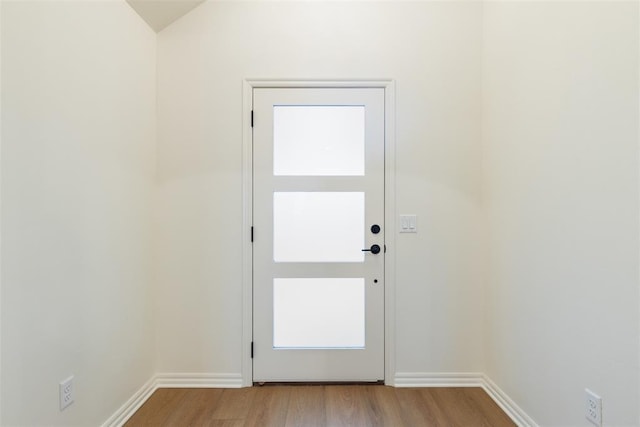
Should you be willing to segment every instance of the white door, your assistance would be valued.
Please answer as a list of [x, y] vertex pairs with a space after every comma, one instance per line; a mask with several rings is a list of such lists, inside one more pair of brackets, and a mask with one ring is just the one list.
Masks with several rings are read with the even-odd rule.
[[384, 378], [384, 88], [254, 88], [253, 93], [254, 243], [254, 283], [253, 368], [254, 381], [378, 381]]

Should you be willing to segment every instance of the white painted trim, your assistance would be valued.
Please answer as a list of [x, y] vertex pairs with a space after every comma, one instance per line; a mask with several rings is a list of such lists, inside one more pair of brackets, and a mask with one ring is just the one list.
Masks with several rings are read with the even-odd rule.
[[394, 385], [395, 359], [395, 235], [396, 228], [395, 179], [395, 154], [396, 150], [395, 131], [395, 82], [391, 79], [314, 80], [285, 79], [280, 80], [268, 79], [244, 79], [243, 84], [242, 131], [243, 139], [242, 170], [243, 180], [242, 190], [243, 210], [242, 251], [243, 255], [242, 288], [243, 292], [242, 301], [243, 312], [242, 339], [242, 386], [251, 386], [253, 381], [250, 345], [253, 334], [253, 297], [252, 246], [250, 239], [250, 228], [253, 224], [252, 217], [252, 182], [253, 178], [252, 157], [252, 130], [250, 121], [254, 88], [383, 88], [385, 93], [385, 235], [387, 250], [385, 263], [385, 384]]
[[538, 424], [489, 378], [484, 373], [433, 373], [412, 372], [408, 373], [396, 373], [394, 382], [396, 387], [482, 387], [486, 392], [507, 415], [520, 427], [538, 427]]
[[157, 389], [162, 388], [239, 388], [243, 386], [241, 374], [223, 374], [191, 373], [161, 373], [155, 375], [144, 385], [122, 406], [102, 424], [102, 427], [119, 427], [125, 424], [131, 417], [151, 396]]
[[385, 88], [393, 84], [393, 79], [359, 79], [343, 80], [331, 79], [325, 80], [311, 79], [307, 80], [303, 79], [246, 79], [245, 82], [249, 85], [251, 89], [256, 88]]
[[514, 422], [520, 427], [538, 427], [538, 424], [523, 410], [503, 391], [489, 378], [485, 375], [483, 375], [483, 385], [482, 387], [487, 393]]
[[[638, 383], [638, 408], [640, 408], [640, 370], [639, 370], [637, 379]], [[638, 148], [640, 148], [640, 127], [637, 127]], [[639, 347], [640, 349], [640, 322], [638, 328], [639, 333], [637, 338]], [[638, 150], [638, 165], [640, 165], [640, 150]], [[640, 89], [637, 93], [639, 105], [640, 103]], [[638, 425], [640, 425], [640, 411], [638, 411]], [[640, 71], [639, 69], [638, 79], [638, 83], [640, 88]], [[639, 6], [637, 19], [640, 20], [640, 8]], [[640, 41], [640, 25], [639, 27], [637, 36]], [[639, 270], [638, 273], [640, 273], [640, 257], [638, 260], [638, 266]], [[638, 309], [640, 313], [640, 297], [638, 301]], [[637, 119], [640, 125], [640, 111]], [[640, 192], [640, 178], [638, 181], [638, 188]], [[638, 54], [640, 55], [640, 45]], [[638, 284], [640, 290], [640, 281]], [[640, 362], [640, 355], [639, 357], [639, 364]]]
[[155, 379], [155, 375], [123, 405], [110, 417], [102, 425], [102, 427], [121, 427], [149, 398], [157, 388]]
[[[0, 213], [0, 277], [1, 279], [2, 275], [1, 273], [2, 267], [2, 236], [2, 218]], [[1, 368], [2, 364], [1, 362], [2, 358], [2, 338], [1, 333], [2, 329], [1, 320], [0, 322], [0, 384], [2, 384], [3, 373]], [[1, 112], [2, 108], [0, 101], [0, 153], [2, 153], [2, 122], [1, 118], [2, 116]], [[0, 399], [0, 425], [2, 425], [2, 399]], [[2, 81], [1, 74], [2, 67], [1, 65], [2, 59], [1, 47], [0, 49], [0, 82]], [[0, 308], [2, 305], [2, 284], [0, 279]], [[3, 3], [4, 2], [0, 1], [0, 23], [2, 19], [2, 13]], [[0, 190], [0, 212], [1, 212], [2, 200], [2, 195]], [[2, 46], [1, 39], [1, 31], [0, 34], [0, 46]], [[0, 179], [0, 189], [2, 188], [1, 179]], [[2, 89], [0, 84], [0, 94], [2, 93]], [[1, 165], [0, 168], [0, 176], [2, 176], [1, 171]], [[2, 318], [1, 311], [0, 313], [0, 319]], [[0, 166], [1, 164], [1, 154], [0, 156]]]
[[239, 388], [243, 387], [242, 374], [194, 373], [161, 373], [156, 375], [155, 380], [156, 388]]
[[396, 387], [483, 387], [485, 375], [481, 373], [396, 373], [394, 381]]
[[246, 387], [253, 385], [252, 357], [250, 351], [253, 333], [253, 255], [251, 237], [251, 228], [253, 224], [253, 150], [252, 146], [253, 130], [251, 126], [251, 114], [253, 103], [253, 87], [251, 82], [243, 80], [242, 133], [243, 140], [242, 151], [242, 204], [242, 264], [242, 324], [241, 355], [242, 385]]
[[396, 316], [395, 288], [396, 278], [396, 226], [397, 222], [396, 191], [396, 150], [395, 127], [395, 84], [394, 80], [388, 80], [384, 86], [385, 94], [385, 243], [386, 247], [385, 264], [385, 384], [389, 386], [395, 385], [396, 360], [396, 345], [395, 340]]

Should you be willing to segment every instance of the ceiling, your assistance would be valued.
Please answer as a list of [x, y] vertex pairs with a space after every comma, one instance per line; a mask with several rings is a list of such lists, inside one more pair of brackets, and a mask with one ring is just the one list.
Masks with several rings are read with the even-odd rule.
[[131, 6], [156, 32], [160, 31], [205, 1], [206, 0], [126, 0]]

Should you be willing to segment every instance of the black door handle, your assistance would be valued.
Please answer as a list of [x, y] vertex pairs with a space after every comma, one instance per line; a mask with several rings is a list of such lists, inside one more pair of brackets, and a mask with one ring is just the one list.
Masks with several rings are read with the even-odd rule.
[[372, 245], [370, 249], [362, 249], [362, 251], [369, 251], [374, 254], [376, 254], [380, 253], [381, 249], [379, 245], [375, 244], [373, 245]]

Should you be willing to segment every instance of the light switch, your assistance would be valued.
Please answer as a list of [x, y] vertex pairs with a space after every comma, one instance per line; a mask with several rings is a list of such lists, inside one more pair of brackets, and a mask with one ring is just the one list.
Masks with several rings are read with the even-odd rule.
[[409, 214], [411, 215], [400, 215], [400, 233], [417, 233], [417, 215]]

